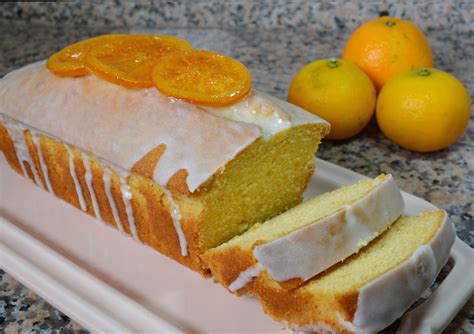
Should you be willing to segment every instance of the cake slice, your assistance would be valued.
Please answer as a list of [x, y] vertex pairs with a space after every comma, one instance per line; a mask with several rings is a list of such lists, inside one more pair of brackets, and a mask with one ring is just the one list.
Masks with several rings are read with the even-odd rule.
[[439, 272], [447, 261], [455, 236], [453, 225], [444, 211], [430, 211], [417, 216], [401, 217], [383, 234], [358, 253], [307, 282], [302, 286], [291, 291], [282, 288], [275, 282], [259, 283], [258, 296], [266, 312], [276, 320], [283, 322], [295, 330], [317, 332], [337, 332], [372, 333], [382, 329], [389, 325], [404, 313], [434, 281]]
[[216, 280], [232, 292], [256, 294], [255, 288], [271, 280], [289, 290], [356, 252], [381, 233], [400, 216], [404, 207], [402, 196], [392, 176], [383, 174], [374, 179], [363, 180], [353, 185], [347, 186], [314, 198], [262, 224], [218, 247], [211, 249], [203, 256]]

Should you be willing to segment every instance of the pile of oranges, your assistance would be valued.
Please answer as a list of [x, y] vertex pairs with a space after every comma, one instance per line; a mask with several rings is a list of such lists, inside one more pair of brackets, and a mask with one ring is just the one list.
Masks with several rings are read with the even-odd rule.
[[433, 152], [444, 148], [455, 142], [463, 133], [469, 120], [471, 105], [469, 95], [462, 83], [450, 74], [433, 68], [433, 56], [428, 42], [421, 30], [411, 22], [393, 17], [382, 17], [363, 24], [352, 34], [347, 42], [341, 59], [333, 59], [316, 61], [302, 68], [293, 80], [289, 88], [288, 100], [328, 120], [332, 127], [328, 139], [347, 139], [359, 133], [367, 124], [375, 112], [378, 125], [387, 137], [402, 147], [416, 152]]
[[252, 85], [252, 77], [244, 65], [231, 57], [208, 51], [198, 50], [193, 50], [191, 44], [184, 40], [176, 37], [156, 35], [104, 35], [76, 43], [68, 46], [50, 57], [47, 62], [47, 67], [58, 76], [73, 77], [93, 74], [109, 82], [129, 88], [136, 89], [154, 87], [166, 95], [186, 100], [195, 103], [213, 106], [223, 106], [232, 104], [241, 99], [248, 93]]

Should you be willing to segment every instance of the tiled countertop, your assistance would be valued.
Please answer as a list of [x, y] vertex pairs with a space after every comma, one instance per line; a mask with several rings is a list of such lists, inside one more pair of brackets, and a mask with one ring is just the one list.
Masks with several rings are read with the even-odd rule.
[[[440, 152], [431, 154], [416, 154], [404, 150], [387, 140], [373, 123], [361, 134], [352, 140], [341, 142], [323, 142], [318, 152], [318, 157], [369, 176], [375, 176], [381, 172], [392, 173], [402, 189], [423, 198], [448, 211], [455, 224], [458, 236], [472, 247], [474, 246], [474, 215], [472, 202], [474, 195], [474, 124], [472, 116], [466, 132], [455, 144]], [[256, 88], [286, 100], [286, 91], [291, 78], [301, 66], [315, 59], [339, 56], [351, 30], [342, 28], [321, 32], [311, 29], [253, 29], [234, 27], [229, 29], [159, 29], [152, 32], [178, 35], [191, 41], [195, 47], [219, 51], [232, 55], [247, 65], [253, 75]], [[46, 57], [68, 43], [87, 37], [108, 32], [128, 32], [128, 29], [86, 28], [66, 29], [54, 26], [33, 26], [22, 23], [2, 23], [0, 27], [0, 77], [18, 67]], [[0, 277], [1, 290], [0, 309], [0, 331], [12, 332], [57, 332], [64, 333], [80, 331], [80, 327], [3, 271]], [[434, 29], [427, 36], [436, 56], [436, 66], [452, 73], [462, 80], [474, 101], [474, 60], [474, 40], [472, 31], [452, 33], [448, 31]], [[447, 333], [474, 333], [473, 299], [469, 302], [448, 328]]]

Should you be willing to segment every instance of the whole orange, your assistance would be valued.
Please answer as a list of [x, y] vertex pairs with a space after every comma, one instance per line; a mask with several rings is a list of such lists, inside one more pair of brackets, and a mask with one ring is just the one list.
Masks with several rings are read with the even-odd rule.
[[433, 57], [429, 44], [422, 31], [415, 25], [407, 20], [391, 17], [383, 17], [367, 22], [358, 28], [350, 37], [345, 47], [342, 58], [357, 65], [369, 75], [378, 91], [384, 84], [398, 74], [404, 71], [420, 67], [433, 67]]
[[367, 124], [374, 114], [376, 99], [376, 91], [369, 77], [359, 68], [353, 64], [335, 58], [314, 61], [300, 69], [291, 82], [288, 92], [288, 101], [310, 112], [323, 118], [331, 124], [331, 132], [324, 138], [338, 140], [350, 138], [360, 132]]
[[384, 86], [380, 93], [377, 101], [376, 114], [377, 121], [383, 133], [391, 140], [405, 149], [418, 152], [432, 152], [440, 150], [454, 143], [463, 133], [469, 121], [471, 110], [471, 104], [469, 94], [463, 84], [454, 76], [446, 72], [432, 68], [421, 68], [402, 73], [391, 80]]

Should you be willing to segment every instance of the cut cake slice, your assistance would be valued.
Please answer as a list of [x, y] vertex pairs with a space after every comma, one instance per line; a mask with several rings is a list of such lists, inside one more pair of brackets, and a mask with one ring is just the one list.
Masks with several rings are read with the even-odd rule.
[[273, 281], [287, 289], [293, 288], [356, 252], [381, 233], [400, 216], [404, 208], [402, 196], [392, 175], [381, 175], [376, 178], [361, 181], [356, 184], [341, 188], [314, 198], [260, 225], [220, 246], [206, 252], [203, 258], [208, 265], [215, 279], [232, 292], [255, 294], [255, 287], [266, 281]]
[[372, 333], [387, 327], [407, 310], [434, 281], [440, 271], [447, 261], [455, 236], [454, 228], [445, 211], [430, 211], [417, 216], [401, 217], [383, 234], [359, 252], [342, 263], [338, 264], [296, 289], [288, 291], [275, 282], [269, 281], [264, 284], [258, 282], [258, 296], [266, 312], [276, 320], [281, 321], [293, 330], [330, 333], [341, 332]]

